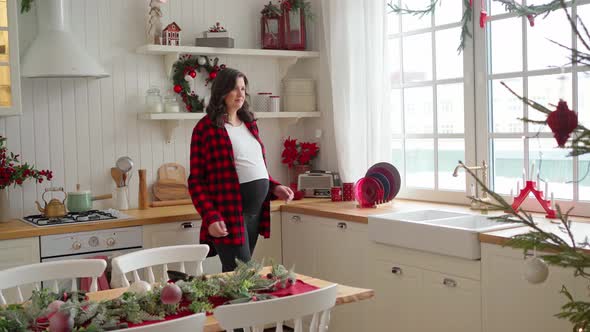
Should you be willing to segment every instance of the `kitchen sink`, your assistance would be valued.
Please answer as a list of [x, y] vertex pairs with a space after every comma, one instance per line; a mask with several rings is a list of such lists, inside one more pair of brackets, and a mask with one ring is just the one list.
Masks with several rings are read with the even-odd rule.
[[479, 233], [523, 226], [518, 223], [509, 223], [492, 220], [485, 216], [439, 210], [420, 210], [418, 211], [403, 212], [369, 216], [369, 224], [368, 228], [370, 240], [380, 243], [452, 256], [473, 260], [480, 259], [481, 253], [479, 238]]

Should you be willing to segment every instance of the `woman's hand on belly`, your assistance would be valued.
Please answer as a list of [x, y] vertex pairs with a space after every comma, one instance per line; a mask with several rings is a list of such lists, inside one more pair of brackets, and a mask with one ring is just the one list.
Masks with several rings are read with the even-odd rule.
[[212, 223], [208, 228], [208, 233], [213, 237], [224, 237], [228, 235], [227, 229], [225, 224], [223, 220]]

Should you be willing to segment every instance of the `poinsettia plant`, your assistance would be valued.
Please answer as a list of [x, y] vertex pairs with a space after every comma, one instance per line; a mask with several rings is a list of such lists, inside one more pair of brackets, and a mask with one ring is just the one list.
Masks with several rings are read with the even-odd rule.
[[3, 189], [11, 185], [20, 185], [28, 179], [35, 179], [38, 183], [42, 183], [45, 180], [50, 181], [53, 176], [52, 172], [49, 170], [38, 170], [32, 165], [19, 161], [19, 155], [7, 151], [6, 144], [6, 138], [1, 136], [0, 137], [0, 189]]
[[287, 165], [291, 167], [295, 165], [306, 165], [310, 164], [313, 159], [318, 155], [319, 151], [319, 147], [317, 143], [311, 142], [297, 142], [297, 139], [293, 139], [289, 138], [285, 139], [283, 152], [281, 156], [282, 158], [282, 163]]

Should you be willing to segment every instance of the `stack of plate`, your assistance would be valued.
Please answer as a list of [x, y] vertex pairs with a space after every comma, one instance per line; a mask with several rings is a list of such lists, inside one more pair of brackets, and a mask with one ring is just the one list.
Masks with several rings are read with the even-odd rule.
[[391, 201], [398, 193], [401, 187], [401, 180], [400, 173], [391, 163], [381, 162], [370, 167], [365, 176], [356, 182], [354, 190], [356, 201], [359, 203], [360, 207], [373, 207], [379, 204]]

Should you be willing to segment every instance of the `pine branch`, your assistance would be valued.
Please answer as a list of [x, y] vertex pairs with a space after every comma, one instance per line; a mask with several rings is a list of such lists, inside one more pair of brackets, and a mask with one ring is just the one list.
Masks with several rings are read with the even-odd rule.
[[431, 1], [429, 5], [423, 9], [410, 9], [406, 4], [403, 8], [398, 5], [393, 3], [396, 0], [390, 0], [387, 6], [391, 9], [390, 13], [401, 14], [403, 15], [408, 14], [414, 16], [418, 16], [420, 19], [426, 15], [433, 15], [436, 9], [436, 6], [440, 0], [429, 0]]
[[471, 5], [469, 0], [463, 0], [463, 4], [464, 10], [461, 21], [462, 28], [461, 29], [460, 44], [457, 50], [460, 54], [464, 50], [466, 43], [467, 38], [473, 38], [471, 31], [469, 29], [470, 23], [472, 22], [472, 18], [473, 14]]
[[513, 0], [492, 0], [500, 3], [504, 6], [505, 10], [512, 13], [515, 13], [519, 16], [530, 16], [535, 17], [539, 15], [543, 15], [545, 17], [554, 11], [561, 8], [561, 4], [562, 0], [553, 0], [545, 4], [537, 5], [531, 5], [527, 6], [519, 4]]

